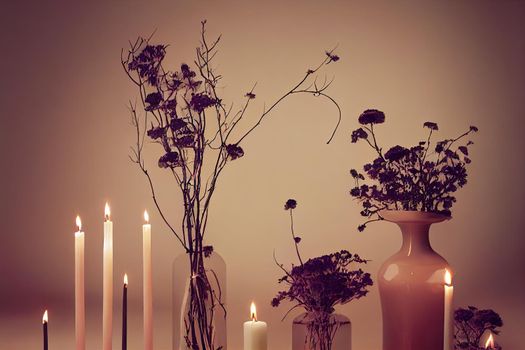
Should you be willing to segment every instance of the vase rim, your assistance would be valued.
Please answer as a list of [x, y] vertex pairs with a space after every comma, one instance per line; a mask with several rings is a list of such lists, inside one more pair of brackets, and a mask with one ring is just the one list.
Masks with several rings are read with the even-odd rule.
[[438, 223], [447, 220], [449, 220], [453, 217], [442, 214], [432, 212], [428, 212], [411, 210], [384, 210], [379, 213], [384, 219], [384, 220], [395, 223], [418, 223], [427, 224]]

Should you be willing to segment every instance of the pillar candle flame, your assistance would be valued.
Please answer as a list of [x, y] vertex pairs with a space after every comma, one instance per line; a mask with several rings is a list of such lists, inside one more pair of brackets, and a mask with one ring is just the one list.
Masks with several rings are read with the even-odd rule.
[[45, 312], [44, 312], [42, 320], [43, 324], [48, 323], [48, 312], [46, 309]]
[[147, 225], [149, 222], [149, 215], [146, 209], [144, 212], [144, 219]]
[[250, 312], [250, 317], [252, 320], [253, 321], [257, 321], [256, 307], [254, 302], [251, 303]]
[[452, 276], [449, 270], [447, 268], [446, 270], [444, 280], [444, 281], [447, 286], [451, 286], [452, 284]]
[[492, 333], [491, 333], [488, 338], [485, 344], [485, 349], [493, 349], [494, 347], [494, 341]]
[[124, 285], [127, 286], [128, 284], [128, 278], [127, 274], [124, 274]]
[[108, 203], [106, 201], [104, 213], [105, 221], [109, 221], [110, 219], [110, 208]]

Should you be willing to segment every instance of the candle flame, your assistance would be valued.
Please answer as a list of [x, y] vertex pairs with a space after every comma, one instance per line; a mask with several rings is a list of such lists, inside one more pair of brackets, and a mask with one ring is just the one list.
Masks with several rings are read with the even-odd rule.
[[250, 312], [250, 318], [251, 316], [252, 321], [257, 321], [256, 307], [254, 302], [251, 303]]
[[110, 219], [110, 208], [108, 203], [106, 201], [104, 213], [105, 219], [105, 221], [109, 221]]
[[447, 269], [446, 268], [445, 277], [444, 275], [444, 280], [446, 285], [451, 286], [452, 284], [452, 276], [449, 270]]
[[124, 274], [124, 285], [127, 286], [128, 284], [128, 278], [127, 274]]
[[45, 312], [44, 312], [42, 320], [43, 324], [48, 323], [48, 312], [46, 309]]
[[78, 232], [82, 231], [81, 230], [82, 225], [80, 217], [77, 214], [76, 221], [76, 225], [78, 229]]
[[488, 338], [485, 344], [485, 348], [488, 349], [493, 349], [494, 347], [494, 341], [492, 333], [491, 333]]
[[144, 219], [146, 223], [149, 223], [149, 215], [146, 209], [144, 212]]

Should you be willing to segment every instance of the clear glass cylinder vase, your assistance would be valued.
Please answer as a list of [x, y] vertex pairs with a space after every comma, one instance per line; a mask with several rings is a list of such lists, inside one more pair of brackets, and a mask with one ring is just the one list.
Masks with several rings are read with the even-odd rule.
[[348, 317], [337, 313], [321, 315], [313, 313], [309, 313], [305, 312], [294, 318], [292, 326], [292, 350], [351, 350], [351, 323]]
[[[226, 279], [226, 265], [224, 260], [217, 252], [213, 251], [209, 257], [204, 258], [204, 265], [206, 273], [206, 278], [211, 288], [204, 305], [207, 310], [206, 315], [208, 316], [212, 315], [209, 325], [205, 330], [207, 335], [202, 334], [202, 338], [209, 337], [213, 339], [213, 346], [207, 346], [199, 343], [198, 348], [201, 350], [227, 350], [226, 296], [227, 298]], [[188, 312], [192, 305], [192, 292], [202, 287], [202, 277], [190, 270], [190, 262], [188, 254], [182, 253], [175, 258], [173, 262], [172, 287], [172, 350], [188, 350], [192, 348], [188, 342]], [[201, 334], [197, 334], [196, 338], [201, 339]]]
[[432, 224], [447, 220], [447, 216], [428, 212], [410, 211], [384, 211], [381, 215], [388, 221], [395, 223], [399, 226], [402, 234], [402, 244], [400, 250], [384, 262], [380, 268], [378, 276], [378, 282], [382, 308], [383, 330], [383, 350], [442, 350], [449, 347], [445, 344], [444, 303], [445, 296], [444, 289], [444, 278], [447, 268], [450, 272], [450, 267], [446, 260], [432, 249], [429, 238], [429, 231]]

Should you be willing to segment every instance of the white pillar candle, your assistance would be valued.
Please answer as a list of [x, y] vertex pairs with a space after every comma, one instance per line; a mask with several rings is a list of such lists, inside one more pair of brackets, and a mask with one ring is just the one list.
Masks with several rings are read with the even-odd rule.
[[84, 275], [84, 232], [81, 231], [81, 221], [79, 216], [76, 217], [76, 224], [78, 229], [75, 233], [75, 328], [76, 350], [85, 350], [85, 298]]
[[256, 309], [255, 305], [252, 301], [251, 308], [251, 313], [250, 311], [251, 321], [244, 322], [244, 350], [267, 350], [267, 325], [265, 322], [257, 320]]
[[450, 272], [447, 269], [445, 273], [444, 298], [444, 350], [451, 350], [452, 348], [451, 346], [453, 330], [453, 294], [452, 277]]
[[110, 218], [110, 209], [108, 203], [106, 203], [105, 208], [104, 235], [103, 258], [103, 350], [112, 350], [112, 332], [113, 310], [113, 224]]
[[144, 318], [143, 322], [144, 330], [144, 350], [153, 350], [153, 310], [152, 287], [152, 272], [151, 249], [151, 226], [149, 223], [149, 216], [146, 210], [144, 213], [144, 219], [146, 223], [143, 226], [143, 306]]

